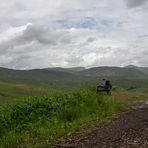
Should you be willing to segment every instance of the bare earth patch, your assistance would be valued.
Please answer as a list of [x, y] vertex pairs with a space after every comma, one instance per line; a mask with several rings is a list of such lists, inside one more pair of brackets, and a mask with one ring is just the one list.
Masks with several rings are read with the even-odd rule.
[[57, 143], [52, 146], [54, 148], [59, 147], [88, 148], [148, 148], [148, 101], [142, 101], [140, 102], [135, 102], [132, 106], [130, 110], [125, 113], [119, 118], [115, 119], [112, 121], [103, 125], [97, 125], [90, 130], [87, 134], [82, 136], [82, 134], [80, 133], [73, 133], [64, 138], [60, 139]]

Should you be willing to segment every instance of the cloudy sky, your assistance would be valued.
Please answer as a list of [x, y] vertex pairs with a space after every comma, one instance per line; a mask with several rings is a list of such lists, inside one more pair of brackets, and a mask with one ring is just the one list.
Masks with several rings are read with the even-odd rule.
[[87, 67], [102, 66], [123, 66], [131, 64], [142, 66], [148, 66], [148, 0], [10, 0], [0, 0], [0, 67], [5, 67], [17, 69], [43, 68], [46, 67], [68, 67], [83, 66]]

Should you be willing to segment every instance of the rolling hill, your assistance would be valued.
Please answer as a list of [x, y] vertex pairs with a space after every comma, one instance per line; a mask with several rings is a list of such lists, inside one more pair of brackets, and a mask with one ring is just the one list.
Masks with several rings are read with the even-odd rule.
[[4, 68], [0, 68], [0, 102], [6, 102], [18, 96], [32, 95], [45, 94], [55, 91], [67, 91], [78, 88], [91, 87], [95, 88], [98, 84], [100, 80], [100, 79], [105, 78], [110, 80], [113, 87], [117, 87], [122, 88], [129, 90], [144, 89], [144, 90], [148, 88], [148, 75], [145, 73], [137, 69], [133, 68], [107, 67], [98, 67], [86, 69], [82, 67], [70, 68], [63, 68], [58, 67], [54, 68], [39, 69], [25, 70], [16, 70]]
[[78, 72], [81, 74], [86, 76], [97, 77], [113, 78], [132, 79], [148, 79], [148, 75], [145, 73], [137, 69], [133, 68], [129, 68], [113, 67], [95, 67], [93, 68], [88, 69]]
[[132, 65], [125, 66], [128, 68], [133, 68], [138, 70], [148, 75], [148, 67], [140, 67]]
[[78, 67], [66, 68], [58, 67], [54, 67], [52, 68], [45, 68], [46, 70], [53, 71], [57, 71], [66, 72], [70, 72], [71, 73], [85, 70], [85, 67]]
[[148, 86], [148, 75], [145, 73], [139, 70], [134, 68], [124, 67], [123, 68], [119, 67], [97, 67], [86, 69], [82, 67], [68, 68], [63, 68], [57, 67], [55, 68], [38, 69], [26, 70], [15, 70], [4, 68], [0, 68], [0, 82], [6, 82], [13, 83], [13, 84], [17, 83], [22, 84], [20, 83], [26, 84], [33, 85], [41, 87], [46, 87], [56, 89], [71, 89], [79, 87], [90, 86], [95, 86], [98, 84], [99, 80], [103, 78], [110, 79], [114, 85], [127, 88], [132, 87], [140, 87], [144, 86], [144, 87]]
[[24, 70], [16, 70], [4, 68], [0, 68], [0, 72], [1, 78], [0, 78], [1, 80], [4, 79], [8, 80], [11, 79], [26, 81], [35, 81], [39, 82], [54, 80], [63, 80], [65, 81], [70, 80], [74, 77], [78, 77], [77, 75], [69, 73], [69, 72], [64, 71], [60, 70], [46, 69], [40, 69]]
[[[52, 88], [59, 89], [59, 88], [62, 89], [68, 88], [66, 89], [73, 89], [71, 88], [76, 87], [87, 84], [85, 82], [89, 81], [89, 79], [86, 75], [85, 77], [76, 73], [69, 72], [61, 70], [45, 69], [41, 69], [23, 70], [16, 70], [4, 68], [0, 68], [0, 81], [4, 82], [15, 83], [19, 83], [35, 85]], [[84, 83], [86, 84], [83, 84]]]

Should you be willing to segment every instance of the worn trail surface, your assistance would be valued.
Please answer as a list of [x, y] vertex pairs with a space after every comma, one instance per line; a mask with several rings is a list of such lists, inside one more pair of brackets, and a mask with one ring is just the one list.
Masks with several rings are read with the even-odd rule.
[[92, 130], [85, 135], [82, 136], [80, 133], [74, 133], [60, 140], [57, 144], [53, 145], [53, 148], [56, 147], [63, 147], [90, 148], [148, 148], [148, 102], [146, 101], [144, 102], [138, 102], [133, 105], [130, 110], [125, 113], [118, 118], [110, 122], [103, 125], [97, 125], [91, 129]]

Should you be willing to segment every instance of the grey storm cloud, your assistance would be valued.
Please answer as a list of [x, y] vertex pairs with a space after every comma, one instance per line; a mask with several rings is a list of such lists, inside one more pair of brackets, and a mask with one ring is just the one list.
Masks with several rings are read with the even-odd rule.
[[[0, 41], [0, 65], [6, 67], [19, 69], [24, 67], [27, 68], [40, 67], [44, 67], [44, 65], [48, 64], [52, 66], [52, 63], [57, 63], [60, 59], [56, 62], [56, 59], [59, 56], [55, 54], [53, 53], [56, 52], [61, 53], [57, 50], [61, 50], [61, 47], [62, 49], [64, 45], [70, 44], [71, 40], [71, 36], [69, 31], [67, 30], [60, 30], [37, 25], [27, 25], [26, 29], [22, 30], [22, 31], [6, 40], [2, 41]], [[62, 55], [58, 55], [61, 57], [62, 57]], [[43, 58], [44, 59], [46, 60], [44, 62]], [[30, 65], [30, 66], [28, 66], [26, 65]], [[33, 66], [31, 66], [31, 65], [35, 65]]]
[[127, 4], [127, 6], [132, 8], [137, 7], [144, 5], [148, 2], [148, 0], [126, 0]]
[[14, 49], [12, 48], [19, 46], [27, 44], [34, 42], [38, 43], [39, 44], [45, 45], [52, 46], [59, 44], [66, 44], [70, 43], [71, 39], [70, 34], [68, 31], [52, 29], [50, 28], [44, 28], [43, 26], [33, 25], [28, 25], [26, 29], [16, 36], [15, 37], [5, 41], [1, 42], [0, 43], [0, 53], [11, 51]]
[[29, 42], [36, 41], [42, 44], [56, 45], [57, 44], [62, 42], [69, 43], [70, 41], [70, 36], [68, 32], [69, 31], [58, 31], [53, 29], [47, 28], [45, 28], [41, 26], [28, 25], [30, 26], [27, 26], [26, 30], [22, 33], [23, 34], [19, 36], [15, 39], [16, 41], [16, 42], [20, 43], [24, 43]]

